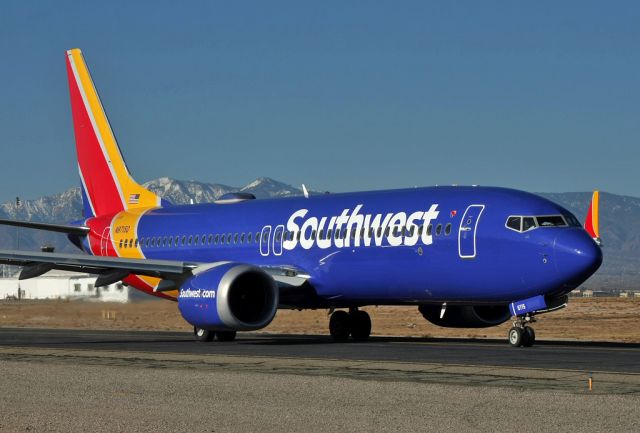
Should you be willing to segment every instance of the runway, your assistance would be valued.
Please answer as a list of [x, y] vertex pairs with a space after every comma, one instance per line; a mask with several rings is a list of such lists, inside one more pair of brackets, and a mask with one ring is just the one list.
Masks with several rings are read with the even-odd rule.
[[[342, 431], [401, 432], [432, 431], [436, 432], [493, 431], [504, 428], [505, 421], [517, 419], [519, 432], [537, 432], [543, 419], [546, 432], [639, 431], [640, 416], [637, 410], [640, 397], [640, 349], [638, 345], [543, 342], [532, 348], [513, 349], [505, 341], [397, 338], [374, 337], [368, 342], [334, 343], [327, 336], [243, 334], [233, 343], [197, 343], [190, 333], [162, 332], [133, 332], [21, 329], [0, 329], [0, 402], [0, 431], [58, 431], [223, 432]], [[588, 378], [593, 379], [593, 389], [588, 388]]]
[[195, 355], [225, 355], [247, 357], [264, 357], [298, 359], [327, 359], [345, 361], [398, 362], [416, 364], [435, 364], [469, 366], [488, 366], [530, 369], [543, 369], [640, 374], [640, 345], [634, 344], [555, 342], [541, 341], [531, 348], [513, 348], [504, 341], [488, 340], [436, 339], [373, 337], [367, 342], [334, 343], [329, 337], [322, 336], [302, 335], [240, 334], [235, 342], [227, 343], [214, 342], [208, 343], [195, 342], [191, 333], [65, 330], [10, 329], [0, 329], [0, 347], [14, 346], [34, 348], [97, 350]]

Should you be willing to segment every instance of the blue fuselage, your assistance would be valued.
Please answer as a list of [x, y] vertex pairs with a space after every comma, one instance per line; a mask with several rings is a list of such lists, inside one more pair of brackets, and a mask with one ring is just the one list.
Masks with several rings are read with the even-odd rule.
[[[308, 275], [308, 284], [315, 296], [297, 300], [298, 307], [316, 306], [321, 301], [330, 306], [355, 306], [371, 304], [416, 304], [442, 302], [469, 304], [503, 304], [537, 295], [558, 296], [571, 291], [596, 271], [602, 260], [601, 250], [569, 211], [548, 200], [532, 194], [511, 189], [480, 187], [432, 187], [398, 190], [319, 195], [291, 198], [250, 200], [226, 204], [181, 205], [150, 209], [129, 218], [108, 217], [111, 233], [124, 230], [117, 221], [135, 221], [135, 228], [108, 239], [118, 255], [126, 256], [128, 249], [137, 249], [146, 258], [179, 260], [202, 263], [231, 261], [290, 270], [295, 273]], [[92, 230], [92, 236], [102, 237], [91, 247], [86, 241], [83, 248], [92, 254], [107, 255], [107, 249], [98, 252], [95, 245], [104, 241], [105, 231]], [[527, 221], [538, 221], [532, 228]]]

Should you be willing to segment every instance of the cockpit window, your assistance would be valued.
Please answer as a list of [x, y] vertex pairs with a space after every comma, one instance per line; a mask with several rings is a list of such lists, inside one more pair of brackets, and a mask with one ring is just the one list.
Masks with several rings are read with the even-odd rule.
[[511, 216], [507, 218], [506, 226], [511, 229], [519, 232], [521, 231], [521, 227], [522, 217], [516, 216]]
[[566, 214], [564, 215], [565, 219], [569, 225], [569, 226], [576, 227], [582, 227], [582, 225], [580, 222], [574, 215], [570, 214]]
[[510, 229], [519, 232], [526, 232], [537, 228], [556, 227], [579, 226], [581, 226], [575, 217], [571, 216], [571, 217], [559, 215], [549, 215], [545, 216], [508, 216], [505, 226]]
[[538, 226], [543, 227], [560, 227], [567, 226], [567, 224], [562, 216], [558, 215], [551, 216], [537, 216], [536, 218]]
[[536, 228], [536, 222], [534, 218], [532, 217], [523, 217], [523, 222], [522, 231], [525, 232], [532, 229]]

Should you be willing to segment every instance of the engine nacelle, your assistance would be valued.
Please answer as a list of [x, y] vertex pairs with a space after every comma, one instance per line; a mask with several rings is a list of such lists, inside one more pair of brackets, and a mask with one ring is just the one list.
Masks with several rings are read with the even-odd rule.
[[235, 263], [223, 263], [203, 266], [194, 270], [193, 275], [181, 285], [178, 298], [178, 307], [184, 319], [189, 323], [199, 328], [216, 331], [225, 331], [230, 330], [247, 331], [261, 329], [268, 325], [273, 319], [277, 311], [279, 296], [278, 288], [273, 278], [261, 269], [250, 265]]
[[480, 328], [496, 326], [508, 320], [512, 316], [507, 305], [495, 306], [463, 306], [453, 305], [446, 308], [444, 316], [440, 319], [441, 309], [441, 305], [420, 305], [419, 310], [425, 319], [434, 324], [442, 327], [465, 328]]

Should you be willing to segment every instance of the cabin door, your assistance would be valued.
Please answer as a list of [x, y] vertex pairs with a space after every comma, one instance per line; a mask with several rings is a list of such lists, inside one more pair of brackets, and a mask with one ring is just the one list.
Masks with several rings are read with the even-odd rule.
[[100, 255], [103, 256], [107, 256], [108, 254], [108, 248], [110, 241], [111, 243], [111, 238], [110, 234], [111, 230], [110, 225], [103, 230], [103, 231], [102, 235], [100, 239]]
[[283, 247], [283, 241], [284, 225], [277, 225], [274, 231], [273, 242], [272, 250], [274, 255], [278, 256], [282, 255]]
[[461, 221], [459, 229], [458, 241], [459, 257], [465, 259], [471, 259], [475, 258], [477, 253], [476, 246], [476, 239], [478, 224], [485, 207], [484, 205], [471, 205], [466, 210]]
[[260, 243], [260, 253], [264, 256], [268, 256], [270, 252], [270, 241], [272, 228], [271, 224], [266, 226], [264, 226], [261, 232]]

